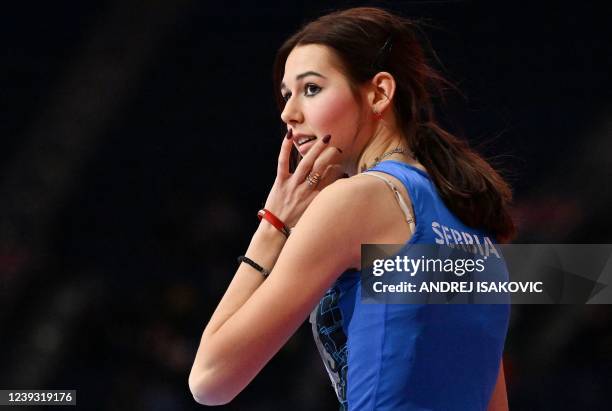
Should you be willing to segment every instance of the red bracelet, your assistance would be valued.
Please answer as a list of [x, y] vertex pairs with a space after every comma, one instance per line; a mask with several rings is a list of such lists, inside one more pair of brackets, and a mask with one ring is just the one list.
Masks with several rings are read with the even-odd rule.
[[290, 233], [290, 229], [277, 217], [273, 213], [268, 210], [264, 208], [264, 209], [258, 211], [257, 215], [260, 220], [265, 219], [276, 228], [280, 231], [287, 237], [288, 237]]

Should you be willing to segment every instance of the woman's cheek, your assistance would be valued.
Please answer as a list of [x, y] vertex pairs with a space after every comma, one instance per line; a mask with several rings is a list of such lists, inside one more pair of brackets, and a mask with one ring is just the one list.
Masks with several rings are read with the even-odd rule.
[[340, 132], [351, 125], [354, 115], [353, 111], [356, 106], [349, 97], [349, 99], [342, 96], [329, 99], [319, 106], [320, 107], [315, 114], [316, 119], [314, 119], [319, 132], [324, 133]]

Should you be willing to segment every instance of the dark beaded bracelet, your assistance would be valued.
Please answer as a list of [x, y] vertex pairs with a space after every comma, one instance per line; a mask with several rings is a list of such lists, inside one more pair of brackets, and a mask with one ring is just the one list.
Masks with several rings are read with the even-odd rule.
[[270, 271], [265, 269], [255, 262], [249, 258], [243, 255], [242, 255], [237, 258], [238, 262], [244, 262], [248, 264], [258, 271], [263, 275], [264, 279], [270, 274]]

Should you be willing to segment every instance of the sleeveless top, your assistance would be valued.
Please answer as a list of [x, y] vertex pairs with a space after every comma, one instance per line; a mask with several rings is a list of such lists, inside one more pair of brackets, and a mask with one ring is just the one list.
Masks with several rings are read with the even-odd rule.
[[[509, 320], [509, 304], [365, 304], [361, 302], [361, 272], [355, 269], [350, 269], [342, 273], [316, 306], [310, 316], [315, 341], [340, 403], [340, 410], [378, 410], [411, 411], [439, 410], [468, 411], [486, 410], [496, 382]], [[416, 224], [415, 232], [406, 244], [440, 244], [440, 227], [493, 242], [493, 238], [482, 231], [466, 226], [448, 210], [427, 174], [418, 168], [393, 160], [385, 160], [369, 170], [391, 174], [404, 184], [412, 202]], [[391, 181], [385, 179], [392, 188], [409, 224], [411, 214], [405, 202]]]

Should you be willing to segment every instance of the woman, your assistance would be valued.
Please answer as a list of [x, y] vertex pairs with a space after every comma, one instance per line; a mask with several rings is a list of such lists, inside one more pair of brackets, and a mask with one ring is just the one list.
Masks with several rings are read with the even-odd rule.
[[[428, 66], [413, 23], [378, 8], [355, 8], [330, 14], [310, 23], [286, 41], [276, 55], [275, 76], [282, 119], [288, 130], [280, 149], [277, 176], [260, 216], [261, 222], [232, 281], [204, 331], [188, 382], [196, 401], [209, 405], [226, 403], [233, 399], [257, 374], [311, 313], [315, 337], [343, 409], [358, 410], [478, 410], [507, 408], [501, 356], [508, 323], [507, 305], [408, 305], [362, 304], [360, 298], [360, 244], [436, 243], [430, 224], [435, 221], [460, 230], [505, 241], [511, 238], [515, 230], [507, 209], [512, 195], [506, 183], [482, 158], [436, 124], [432, 104], [432, 95], [446, 81]], [[299, 153], [299, 161], [292, 161], [292, 148]]]

